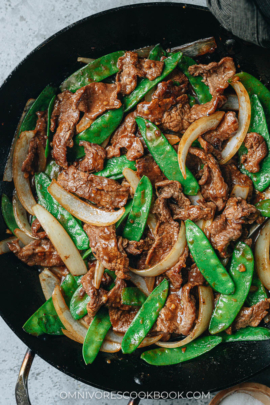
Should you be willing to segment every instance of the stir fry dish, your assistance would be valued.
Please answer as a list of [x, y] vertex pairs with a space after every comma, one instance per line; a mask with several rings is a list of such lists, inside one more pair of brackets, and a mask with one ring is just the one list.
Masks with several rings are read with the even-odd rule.
[[11, 237], [0, 243], [0, 254], [12, 252], [25, 264], [36, 267], [46, 302], [23, 324], [24, 331], [35, 336], [44, 334], [63, 335], [83, 345], [82, 354], [86, 364], [92, 364], [99, 352], [130, 354], [138, 348], [152, 347], [142, 352], [141, 359], [151, 365], [159, 366], [177, 364], [200, 356], [221, 344], [270, 339], [270, 331], [266, 326], [270, 319], [270, 263], [269, 259], [270, 227], [270, 140], [268, 128], [270, 124], [270, 92], [259, 80], [245, 72], [238, 72], [232, 58], [228, 57], [206, 64], [200, 62], [204, 54], [213, 52], [217, 46], [213, 37], [165, 51], [160, 45], [133, 51], [117, 51], [95, 60], [79, 58], [85, 65], [69, 77], [57, 88], [48, 85], [37, 98], [28, 101], [17, 129], [4, 174], [4, 181], [14, 181], [14, 193], [12, 199], [2, 194], [2, 213]]

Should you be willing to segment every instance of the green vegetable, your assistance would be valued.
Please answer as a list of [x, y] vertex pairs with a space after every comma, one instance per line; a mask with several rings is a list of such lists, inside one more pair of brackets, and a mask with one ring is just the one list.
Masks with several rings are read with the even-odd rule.
[[161, 57], [165, 56], [165, 57], [167, 56], [167, 52], [162, 48], [160, 44], [157, 44], [150, 52], [148, 58], [149, 59], [151, 60], [155, 60], [160, 61]]
[[190, 107], [191, 107], [196, 104], [196, 100], [195, 97], [194, 97], [190, 95], [188, 95], [189, 99], [189, 101]]
[[182, 56], [182, 52], [177, 52], [172, 55], [164, 60], [164, 66], [163, 71], [161, 75], [155, 79], [151, 81], [146, 78], [142, 79], [136, 88], [131, 94], [124, 97], [123, 101], [124, 107], [124, 111], [126, 112], [133, 108], [147, 93], [151, 89], [164, 79], [165, 77], [171, 73], [178, 63]]
[[108, 331], [110, 330], [111, 324], [109, 314], [107, 308], [102, 307], [98, 312], [91, 323], [87, 332], [83, 345], [82, 353], [86, 365], [92, 363], [95, 359], [100, 349]]
[[256, 204], [255, 205], [255, 206], [260, 212], [263, 217], [270, 217], [270, 199], [266, 199], [261, 201]]
[[201, 337], [191, 342], [185, 346], [185, 351], [183, 347], [175, 348], [161, 348], [155, 349], [145, 352], [141, 355], [141, 359], [152, 365], [159, 366], [171, 365], [181, 363], [198, 357], [211, 350], [215, 347], [222, 342], [222, 338], [215, 336], [209, 336], [205, 337]]
[[89, 84], [92, 82], [99, 82], [112, 75], [118, 72], [117, 64], [118, 58], [124, 56], [124, 51], [117, 51], [101, 57], [91, 62], [74, 73], [70, 76], [62, 83], [60, 87], [61, 91], [68, 90], [72, 92], [76, 92], [80, 88]]
[[95, 174], [95, 175], [105, 177], [109, 177], [121, 174], [123, 177], [122, 173], [125, 168], [129, 168], [133, 170], [136, 170], [136, 165], [134, 161], [131, 161], [127, 159], [125, 155], [121, 156], [112, 158], [107, 160], [105, 166], [103, 170], [96, 173]]
[[40, 328], [43, 332], [43, 333], [53, 335], [61, 335], [63, 334], [61, 328], [65, 329], [60, 320], [57, 314], [53, 315], [52, 316], [49, 312], [48, 314], [42, 316], [38, 318], [37, 323]]
[[16, 222], [14, 215], [12, 202], [10, 200], [5, 194], [2, 194], [2, 198], [1, 203], [2, 214], [4, 218], [6, 224], [9, 230], [14, 234], [14, 230], [19, 227]]
[[85, 155], [83, 146], [79, 146], [79, 142], [83, 140], [100, 145], [115, 131], [121, 122], [124, 114], [123, 107], [113, 110], [109, 110], [99, 117], [92, 123], [90, 127], [78, 134], [74, 139], [74, 146], [70, 152], [74, 158], [78, 159]]
[[80, 320], [83, 316], [87, 315], [87, 304], [90, 300], [90, 296], [85, 292], [82, 286], [79, 286], [74, 293], [71, 299], [70, 304], [70, 310], [72, 317], [76, 320]]
[[183, 190], [186, 195], [196, 195], [199, 190], [199, 186], [197, 181], [191, 172], [190, 172], [187, 167], [186, 171], [187, 177], [184, 179], [179, 167], [178, 158], [177, 154], [172, 145], [168, 141], [158, 128], [151, 122], [140, 117], [137, 117], [136, 120], [140, 131], [152, 156], [162, 171], [169, 180], [174, 180], [179, 181], [182, 185], [184, 190]]
[[51, 117], [54, 105], [54, 100], [55, 102], [56, 95], [54, 95], [51, 100], [48, 107], [47, 118], [47, 136], [45, 152], [45, 157], [48, 158], [50, 149], [50, 142], [51, 138], [50, 123]]
[[229, 327], [232, 324], [243, 305], [249, 292], [252, 280], [254, 268], [254, 260], [252, 252], [248, 245], [240, 241], [236, 246], [234, 250], [230, 267], [229, 273], [233, 280], [235, 285], [235, 292], [230, 295], [221, 294], [215, 308], [210, 322], [209, 331], [212, 335], [223, 331]]
[[143, 176], [140, 181], [137, 187], [135, 192], [131, 209], [125, 227], [123, 231], [123, 237], [129, 239], [129, 240], [140, 241], [146, 225], [147, 220], [151, 206], [153, 193], [152, 186], [151, 182], [147, 176]]
[[254, 271], [253, 278], [251, 285], [252, 286], [256, 287], [258, 289], [255, 291], [249, 291], [249, 293], [246, 300], [246, 305], [250, 307], [268, 298], [267, 295], [265, 288], [258, 277], [256, 273]]
[[228, 343], [232, 342], [245, 341], [259, 341], [266, 340], [270, 339], [270, 330], [266, 328], [260, 327], [246, 327], [248, 328], [241, 329], [237, 331], [233, 334], [229, 335], [225, 332], [220, 333], [218, 336], [222, 337], [222, 341]]
[[77, 289], [78, 287], [79, 281], [81, 278], [81, 276], [75, 278], [70, 272], [64, 279], [61, 285], [62, 292], [66, 303], [68, 307], [70, 306], [70, 302], [72, 297], [74, 293]]
[[202, 77], [200, 76], [195, 77], [190, 74], [188, 70], [189, 67], [196, 64], [196, 63], [192, 58], [183, 55], [178, 64], [179, 69], [186, 75], [197, 96], [200, 103], [201, 104], [211, 101], [212, 97], [209, 91], [209, 89], [207, 85], [202, 81]]
[[53, 160], [46, 166], [45, 173], [51, 180], [55, 179], [56, 181], [61, 170], [60, 166]]
[[122, 350], [125, 354], [133, 352], [140, 344], [146, 336], [152, 327], [159, 315], [160, 311], [165, 304], [167, 298], [169, 287], [169, 283], [167, 279], [164, 279], [153, 291], [147, 298], [138, 312], [125, 334], [122, 341]]
[[83, 250], [89, 248], [89, 241], [88, 237], [84, 231], [82, 227], [75, 218], [58, 203], [51, 195], [48, 191], [48, 187], [51, 183], [47, 176], [43, 173], [35, 174], [35, 184], [39, 203], [55, 217], [63, 227], [69, 235], [76, 246], [79, 250]]
[[[258, 133], [263, 137], [266, 142], [268, 149], [268, 154], [261, 163], [259, 172], [255, 173], [251, 173], [245, 169], [244, 165], [240, 163], [240, 168], [241, 172], [249, 176], [253, 182], [255, 189], [261, 192], [265, 190], [270, 184], [270, 156], [269, 152], [270, 148], [270, 137], [265, 116], [263, 108], [257, 95], [253, 94], [250, 98], [251, 106], [251, 119], [249, 128], [248, 132], [254, 132]], [[239, 154], [240, 160], [243, 155], [247, 153], [247, 149], [243, 143], [239, 150]]]
[[141, 306], [145, 301], [147, 298], [147, 296], [141, 291], [136, 287], [127, 287], [122, 289], [122, 303], [125, 305]]
[[212, 288], [219, 292], [223, 294], [233, 294], [235, 287], [230, 275], [229, 275], [224, 267], [221, 263], [209, 241], [203, 231], [194, 223], [190, 220], [185, 221], [186, 229], [186, 234], [188, 245], [194, 260], [199, 269]]

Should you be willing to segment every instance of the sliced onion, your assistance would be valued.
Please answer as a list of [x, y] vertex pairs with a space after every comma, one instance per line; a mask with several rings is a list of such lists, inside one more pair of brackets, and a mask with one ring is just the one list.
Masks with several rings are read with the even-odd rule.
[[61, 279], [63, 278], [61, 277], [67, 277], [65, 276], [69, 274], [69, 271], [63, 266], [52, 266], [54, 267], [50, 267], [50, 269], [55, 275]]
[[167, 256], [159, 262], [159, 263], [148, 269], [143, 270], [139, 270], [130, 268], [131, 271], [138, 275], [146, 277], [152, 276], [157, 276], [163, 273], [171, 268], [178, 262], [179, 258], [183, 253], [186, 245], [186, 241], [185, 226], [184, 222], [182, 220], [180, 230], [178, 236], [178, 238], [175, 244]]
[[124, 336], [124, 334], [121, 334], [117, 332], [115, 332], [111, 329], [110, 329], [107, 334], [106, 336], [106, 340], [121, 344]]
[[263, 284], [267, 290], [270, 290], [270, 260], [269, 256], [270, 238], [270, 220], [268, 220], [265, 225], [261, 230], [258, 238], [255, 245], [255, 250], [254, 254], [255, 260], [255, 264], [258, 276]]
[[16, 236], [23, 244], [23, 245], [27, 245], [33, 242], [34, 240], [34, 239], [28, 236], [25, 232], [18, 228], [14, 230], [14, 232]]
[[[213, 219], [205, 220], [202, 219], [196, 222], [197, 226], [198, 226], [204, 231], [209, 226], [210, 226], [213, 221]], [[193, 206], [194, 205], [199, 205], [199, 201], [204, 201], [204, 199], [201, 193], [199, 191], [198, 194], [194, 196], [188, 196]]]
[[54, 246], [62, 260], [70, 272], [73, 276], [77, 276], [82, 275], [87, 273], [87, 269], [85, 264], [78, 250], [75, 246], [73, 242], [70, 237], [65, 230], [57, 220], [44, 208], [41, 205], [37, 204], [33, 208], [34, 213]]
[[148, 337], [144, 338], [142, 342], [139, 346], [139, 348], [141, 348], [152, 345], [153, 344], [154, 344], [162, 338], [162, 334], [159, 335], [151, 337]]
[[156, 227], [157, 225], [157, 221], [158, 223], [156, 215], [150, 212], [147, 219], [147, 224], [153, 236], [154, 236]]
[[90, 323], [88, 323], [84, 318], [86, 317], [84, 317], [80, 319], [79, 318], [78, 322], [87, 329], [88, 329], [92, 321], [92, 319]]
[[106, 148], [109, 143], [111, 137], [110, 136], [102, 142], [101, 145], [103, 148]]
[[239, 105], [238, 98], [236, 94], [230, 94], [228, 95], [227, 96], [227, 100], [225, 104], [223, 105], [221, 109], [223, 110], [227, 110], [232, 111], [230, 110], [237, 111], [239, 110]]
[[151, 102], [152, 100], [152, 96], [156, 89], [156, 86], [153, 87], [153, 88], [148, 91], [144, 98], [144, 101], [147, 102]]
[[105, 268], [101, 262], [97, 261], [95, 269], [94, 282], [93, 284], [96, 289], [99, 289], [101, 283], [102, 277], [104, 273]]
[[214, 307], [214, 300], [212, 288], [209, 286], [198, 286], [199, 302], [199, 309], [198, 318], [195, 326], [191, 333], [184, 339], [180, 341], [176, 342], [160, 342], [156, 343], [158, 346], [168, 348], [173, 348], [185, 346], [185, 345], [194, 340], [199, 336], [205, 332], [208, 328], [213, 311]]
[[145, 277], [145, 281], [147, 288], [150, 293], [153, 291], [155, 283], [155, 277]]
[[249, 192], [249, 186], [243, 186], [236, 184], [233, 188], [231, 192], [231, 197], [239, 197], [246, 200], [248, 196]]
[[83, 63], [88, 64], [96, 60], [92, 58], [82, 57], [78, 57], [77, 60], [78, 62], [82, 62]]
[[117, 211], [110, 212], [102, 210], [89, 203], [86, 203], [67, 191], [63, 188], [54, 180], [53, 180], [48, 189], [51, 195], [69, 212], [74, 216], [79, 219], [86, 223], [97, 226], [107, 226], [111, 225], [115, 223], [121, 218], [125, 211], [125, 208], [122, 208]]
[[231, 84], [235, 91], [238, 97], [239, 105], [239, 112], [238, 117], [239, 127], [236, 133], [233, 137], [229, 139], [225, 147], [221, 153], [222, 158], [219, 163], [224, 164], [228, 162], [237, 152], [242, 144], [248, 131], [250, 123], [251, 113], [251, 108], [250, 101], [248, 93], [243, 85], [240, 81], [232, 82]]
[[42, 289], [46, 300], [47, 300], [51, 297], [56, 285], [60, 285], [60, 281], [59, 278], [54, 275], [48, 268], [44, 268], [44, 270], [39, 274], [39, 278]]
[[0, 244], [0, 255], [7, 253], [11, 252], [10, 251], [9, 246], [8, 248], [8, 243], [12, 242], [18, 239], [16, 238], [18, 237], [14, 236], [12, 237], [11, 237], [1, 241]]
[[189, 149], [192, 145], [192, 144], [198, 137], [211, 130], [213, 130], [217, 127], [224, 116], [225, 112], [219, 111], [209, 116], [206, 116], [199, 119], [190, 125], [186, 131], [181, 139], [178, 149], [178, 160], [180, 169], [184, 178], [186, 179], [186, 164], [185, 166], [187, 156]]
[[170, 144], [173, 145], [174, 145], [180, 142], [180, 138], [177, 135], [165, 134], [165, 136]]
[[185, 55], [191, 57], [195, 57], [207, 54], [208, 53], [212, 53], [217, 47], [217, 45], [214, 37], [210, 37], [208, 38], [202, 39], [186, 44], [171, 48], [171, 51], [174, 52], [180, 51]]
[[83, 131], [89, 128], [94, 121], [88, 117], [87, 118], [87, 114], [84, 114], [84, 115], [79, 122], [76, 127], [76, 131], [78, 134]]
[[198, 191], [197, 195], [193, 196], [188, 196], [189, 200], [190, 200], [192, 205], [198, 205], [199, 203], [199, 201], [203, 201], [204, 199], [201, 193], [199, 192]]
[[[110, 341], [121, 345], [124, 335], [124, 334], [117, 333], [112, 330], [109, 330], [106, 336], [106, 341]], [[159, 335], [145, 338], [144, 339], [140, 345], [139, 348], [145, 347], [153, 344], [160, 340], [162, 336], [162, 334]]]
[[33, 196], [32, 191], [30, 185], [29, 177], [24, 177], [24, 174], [21, 169], [23, 163], [26, 158], [28, 152], [29, 144], [31, 140], [35, 135], [35, 131], [26, 131], [22, 132], [19, 138], [16, 143], [14, 152], [13, 161], [13, 178], [18, 197], [21, 203], [26, 210], [28, 212], [33, 215], [32, 207], [36, 204], [36, 202]]
[[28, 220], [27, 213], [25, 209], [18, 198], [16, 191], [13, 195], [12, 203], [13, 205], [13, 209], [14, 215], [16, 222], [21, 230], [30, 237], [36, 239], [33, 235], [32, 232], [31, 227]]
[[132, 272], [129, 272], [130, 280], [135, 286], [139, 289], [147, 296], [149, 295], [151, 291], [149, 291], [146, 283], [145, 279], [139, 275]]
[[[118, 343], [112, 342], [113, 341], [108, 341], [105, 339], [102, 344], [100, 351], [108, 353], [114, 353], [120, 351], [121, 347], [122, 346]], [[67, 330], [62, 329], [63, 334], [70, 339], [82, 344], [84, 343], [84, 339], [81, 337], [79, 338], [76, 334], [76, 336], [71, 332]]]
[[123, 174], [126, 179], [130, 185], [130, 186], [132, 190], [134, 194], [139, 183], [140, 179], [136, 172], [129, 168], [125, 168], [123, 171]]

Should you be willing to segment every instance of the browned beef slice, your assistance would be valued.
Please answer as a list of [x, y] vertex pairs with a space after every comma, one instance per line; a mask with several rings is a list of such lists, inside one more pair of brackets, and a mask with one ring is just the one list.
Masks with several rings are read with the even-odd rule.
[[164, 332], [181, 334], [187, 336], [191, 331], [193, 327], [194, 323], [196, 319], [196, 305], [195, 298], [191, 294], [191, 290], [192, 286], [188, 284], [185, 284], [179, 293], [174, 293], [170, 294], [166, 302], [166, 304], [161, 311], [157, 321], [157, 330]]
[[190, 74], [194, 76], [202, 76], [205, 84], [209, 86], [210, 93], [213, 95], [221, 93], [229, 86], [228, 80], [232, 78], [236, 74], [236, 69], [232, 58], [226, 57], [217, 62], [212, 62], [207, 65], [202, 65], [204, 64], [190, 66], [188, 69]]
[[184, 251], [182, 255], [180, 257], [178, 261], [170, 270], [166, 271], [166, 275], [169, 279], [172, 285], [175, 289], [179, 289], [181, 286], [183, 281], [182, 277], [181, 270], [186, 267], [186, 261], [189, 254], [189, 250], [187, 246], [186, 246]]
[[38, 170], [38, 161], [42, 152], [44, 155], [44, 150], [46, 146], [47, 132], [47, 111], [40, 111], [36, 113], [38, 118], [36, 124], [34, 137], [30, 141], [27, 155], [22, 165], [22, 171], [33, 174]]
[[268, 313], [270, 304], [270, 300], [268, 299], [264, 299], [266, 300], [262, 301], [251, 307], [243, 307], [236, 318], [233, 324], [233, 329], [237, 330], [249, 326], [255, 327], [259, 325], [259, 324]]
[[111, 140], [111, 145], [107, 149], [107, 158], [117, 157], [121, 155], [121, 149], [128, 150], [126, 155], [127, 159], [132, 161], [137, 159], [144, 155], [144, 148], [142, 143], [140, 139], [135, 135], [136, 129], [136, 123], [135, 119], [136, 115], [136, 112], [131, 112], [126, 116], [124, 121], [121, 125], [115, 132]]
[[213, 114], [217, 109], [221, 108], [226, 101], [228, 99], [223, 95], [217, 95], [212, 98], [212, 100], [204, 104], [196, 104], [192, 107], [190, 111], [189, 118], [190, 122], [194, 122], [200, 118]]
[[181, 77], [180, 75], [178, 79], [174, 80], [163, 81], [158, 84], [157, 88], [153, 94], [151, 99], [167, 99], [172, 97], [177, 98], [181, 95], [187, 92], [188, 88], [188, 80], [187, 78], [183, 73]]
[[66, 170], [62, 171], [58, 177], [57, 182], [64, 188], [70, 192], [91, 201], [99, 206], [110, 209], [118, 208], [126, 205], [129, 194], [129, 188], [124, 186], [119, 185], [119, 183], [114, 180], [80, 171], [73, 166], [71, 166]]
[[8, 243], [9, 249], [21, 260], [30, 266], [38, 265], [46, 267], [57, 266], [62, 266], [63, 262], [52, 244], [49, 239], [38, 239], [25, 246], [22, 249], [19, 245], [18, 240]]
[[109, 313], [110, 319], [112, 326], [113, 331], [121, 333], [125, 333], [129, 327], [131, 323], [135, 317], [138, 311], [138, 309], [134, 309], [130, 311], [121, 310], [121, 309], [109, 307]]
[[235, 241], [241, 237], [243, 224], [251, 224], [258, 218], [259, 214], [257, 210], [253, 205], [249, 204], [241, 198], [230, 198], [227, 202], [225, 209], [222, 214], [215, 219], [212, 224], [208, 229], [210, 233], [211, 242], [214, 248], [218, 250], [223, 257], [227, 257], [227, 248], [231, 241]]
[[46, 232], [45, 232], [41, 226], [41, 225], [38, 219], [36, 218], [35, 218], [31, 225], [31, 230], [34, 236], [40, 239], [46, 238], [47, 236]]
[[205, 280], [202, 274], [199, 270], [196, 264], [194, 263], [191, 267], [188, 273], [188, 283], [194, 287], [197, 286], [203, 285], [205, 281]]
[[126, 253], [133, 255], [138, 255], [142, 253], [143, 252], [147, 252], [151, 247], [153, 243], [153, 239], [151, 239], [148, 237], [145, 239], [143, 239], [137, 242], [138, 241], [131, 241], [127, 239], [123, 239], [123, 247]]
[[238, 129], [238, 120], [235, 112], [230, 111], [225, 113], [224, 117], [218, 126], [215, 130], [209, 131], [203, 136], [205, 140], [209, 143], [216, 149], [221, 152], [222, 148], [223, 142], [235, 135]]
[[123, 95], [129, 94], [136, 88], [137, 84], [137, 77], [146, 77], [150, 80], [153, 80], [160, 75], [163, 69], [164, 62], [148, 60], [149, 59], [140, 59], [136, 53], [128, 51], [130, 52], [126, 52], [124, 56], [119, 58], [117, 64], [119, 71], [116, 78], [117, 82], [121, 82], [121, 91]]
[[116, 235], [115, 226], [113, 225], [105, 227], [99, 227], [91, 225], [85, 224], [84, 228], [89, 238], [90, 242], [90, 246], [94, 255], [107, 269], [115, 271], [117, 277], [122, 278], [128, 278], [127, 274], [129, 270], [129, 262], [128, 258], [126, 254], [121, 248], [118, 244]]
[[[138, 104], [137, 109], [137, 115], [149, 120], [157, 125], [161, 125], [164, 115], [175, 103], [176, 105], [176, 99], [173, 97], [165, 99], [163, 99], [154, 98], [149, 102], [142, 102]], [[185, 94], [183, 97], [186, 96]]]
[[222, 173], [225, 180], [229, 188], [230, 193], [232, 192], [233, 188], [235, 185], [239, 185], [244, 187], [248, 187], [249, 191], [248, 196], [248, 200], [252, 198], [253, 190], [253, 183], [251, 179], [245, 174], [240, 172], [237, 167], [234, 163], [230, 161], [228, 164], [224, 165], [221, 166]]
[[198, 157], [199, 157], [204, 165], [204, 166], [200, 174], [202, 178], [198, 181], [201, 187], [201, 192], [203, 196], [206, 201], [211, 201], [215, 203], [219, 212], [224, 208], [228, 197], [228, 187], [223, 178], [221, 171], [217, 162], [215, 158], [211, 154], [207, 154], [204, 150], [197, 148], [191, 147], [188, 152]]
[[260, 168], [260, 162], [265, 158], [268, 153], [267, 145], [264, 139], [260, 134], [256, 133], [247, 133], [246, 137], [244, 142], [245, 146], [248, 150], [247, 154], [243, 154], [241, 158], [241, 163], [243, 163], [246, 170], [247, 170], [251, 173], [255, 173], [259, 172]]
[[88, 272], [81, 278], [81, 283], [85, 292], [90, 298], [90, 300], [87, 305], [87, 309], [88, 315], [93, 318], [103, 304], [104, 305], [107, 301], [107, 291], [101, 288], [97, 289], [94, 287], [93, 283], [95, 271], [95, 266], [92, 266]]
[[164, 175], [155, 161], [151, 155], [147, 155], [147, 156], [141, 158], [136, 161], [136, 164], [137, 172], [140, 177], [147, 176], [151, 182], [153, 186], [158, 182], [160, 182], [166, 179], [165, 175]]
[[84, 159], [80, 161], [78, 166], [79, 170], [87, 172], [93, 172], [93, 171], [97, 172], [103, 170], [104, 166], [104, 161], [106, 158], [106, 153], [105, 149], [101, 146], [96, 144], [85, 141], [80, 141], [79, 145], [84, 147], [85, 155]]

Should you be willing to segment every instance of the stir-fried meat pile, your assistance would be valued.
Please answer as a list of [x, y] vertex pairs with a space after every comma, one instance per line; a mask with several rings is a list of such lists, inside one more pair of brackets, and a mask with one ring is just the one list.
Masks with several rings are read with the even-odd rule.
[[251, 173], [255, 173], [259, 172], [260, 168], [260, 163], [266, 156], [268, 152], [266, 143], [264, 139], [260, 134], [256, 133], [248, 133], [245, 139], [244, 144], [248, 151], [247, 154], [242, 155], [241, 161], [244, 165], [245, 169]]

